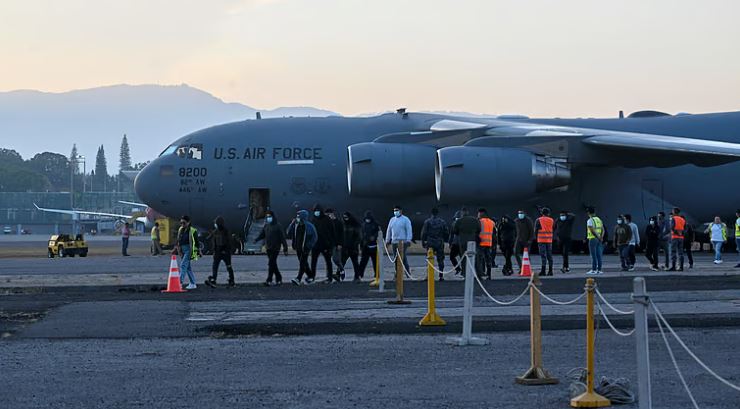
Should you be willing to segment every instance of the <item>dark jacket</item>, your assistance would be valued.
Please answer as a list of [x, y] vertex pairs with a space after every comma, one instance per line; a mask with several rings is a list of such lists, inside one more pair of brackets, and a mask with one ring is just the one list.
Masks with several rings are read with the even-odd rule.
[[445, 221], [441, 218], [437, 216], [432, 216], [425, 221], [422, 228], [420, 237], [424, 248], [437, 248], [444, 247], [445, 240], [450, 234], [449, 229]]
[[628, 244], [632, 237], [632, 232], [630, 226], [626, 223], [625, 223], [615, 225], [614, 238], [615, 246], [626, 245]]
[[523, 219], [517, 218], [515, 223], [516, 225], [516, 242], [527, 245], [531, 243], [534, 238], [534, 223], [530, 217], [527, 216]]
[[265, 223], [264, 227], [259, 235], [254, 241], [265, 240], [265, 246], [267, 251], [279, 251], [282, 246], [283, 251], [287, 251], [287, 246], [286, 235], [281, 224], [277, 222], [276, 218], [273, 214], [273, 219], [271, 223]]
[[211, 244], [214, 254], [217, 253], [224, 254], [222, 253], [232, 254], [231, 235], [229, 231], [225, 226], [224, 219], [219, 215], [215, 220], [216, 228], [210, 235]]
[[667, 218], [662, 221], [658, 220], [658, 224], [660, 228], [660, 232], [659, 241], [670, 241], [672, 236], [672, 224], [670, 219]]
[[291, 247], [297, 251], [304, 251], [311, 250], [316, 244], [318, 237], [316, 229], [312, 223], [308, 221], [309, 216], [307, 210], [302, 210], [297, 213], [300, 215], [302, 221], [300, 223], [294, 219], [289, 226], [286, 234], [287, 238], [291, 240]]
[[684, 249], [689, 249], [691, 248], [696, 237], [695, 230], [692, 224], [691, 224], [687, 222], [685, 223], [684, 234]]
[[362, 240], [362, 227], [355, 217], [349, 213], [345, 213], [342, 217], [348, 217], [348, 220], [343, 223], [342, 239], [342, 243], [343, 250], [350, 252], [348, 253], [358, 252], [359, 246]]
[[380, 230], [380, 226], [375, 220], [373, 215], [371, 211], [366, 211], [364, 215], [362, 226], [362, 231], [361, 244], [363, 247], [376, 248], [377, 246], [378, 233]]
[[565, 221], [561, 220], [559, 216], [556, 220], [555, 227], [555, 237], [559, 240], [568, 240], [572, 238], [572, 232], [574, 221], [574, 216], [571, 214], [567, 214]]
[[454, 218], [452, 222], [453, 229], [450, 229], [450, 233], [448, 243], [452, 246], [456, 246], [459, 244], [457, 235], [454, 232], [454, 226], [457, 221], [462, 217], [462, 212], [460, 211], [456, 211], [455, 215], [454, 213]]
[[645, 235], [647, 243], [657, 245], [660, 235], [661, 228], [657, 224], [656, 220], [656, 224], [652, 225], [648, 224], [645, 229]]
[[318, 217], [314, 215], [311, 216], [311, 221], [315, 228], [318, 235], [318, 239], [316, 243], [315, 248], [319, 250], [334, 248], [338, 242], [336, 235], [335, 226], [331, 219], [323, 213], [323, 210], [320, 206], [316, 206], [314, 211], [319, 211], [322, 213]]
[[516, 226], [514, 222], [513, 223], [509, 217], [506, 222], [502, 220], [498, 227], [497, 225], [499, 243], [507, 243], [514, 244], [516, 237]]
[[479, 220], [477, 218], [469, 216], [464, 216], [455, 222], [453, 226], [453, 233], [458, 237], [458, 244], [462, 252], [467, 249], [467, 243], [471, 241], [477, 243], [478, 243], [481, 229]]

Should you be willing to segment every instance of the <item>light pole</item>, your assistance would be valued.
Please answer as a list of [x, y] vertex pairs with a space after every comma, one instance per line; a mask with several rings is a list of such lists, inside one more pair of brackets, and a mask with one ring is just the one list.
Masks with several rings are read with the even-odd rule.
[[74, 177], [76, 173], [79, 169], [79, 164], [82, 163], [83, 165], [83, 173], [82, 178], [83, 184], [82, 191], [83, 195], [85, 191], [85, 179], [86, 167], [85, 156], [79, 155], [70, 159], [70, 205], [71, 209], [74, 209]]

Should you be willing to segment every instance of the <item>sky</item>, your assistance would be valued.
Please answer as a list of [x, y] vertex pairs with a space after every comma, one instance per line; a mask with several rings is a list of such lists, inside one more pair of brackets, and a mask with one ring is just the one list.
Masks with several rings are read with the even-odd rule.
[[740, 1], [575, 1], [305, 0], [64, 0], [2, 0], [0, 8], [0, 91], [31, 89], [56, 92], [114, 84], [189, 84], [225, 100], [262, 108], [285, 106], [315, 106], [348, 115], [387, 111], [403, 106], [413, 110], [443, 110], [495, 114], [524, 114], [532, 116], [615, 116], [618, 110], [656, 109], [672, 113], [740, 110]]

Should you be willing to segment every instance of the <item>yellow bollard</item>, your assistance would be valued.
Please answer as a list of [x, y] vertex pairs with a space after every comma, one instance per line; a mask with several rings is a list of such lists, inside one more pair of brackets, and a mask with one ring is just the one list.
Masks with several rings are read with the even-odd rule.
[[378, 287], [380, 283], [380, 279], [381, 259], [380, 260], [382, 249], [381, 251], [380, 245], [385, 243], [381, 243], [379, 239], [376, 244], [376, 256], [375, 254], [376, 259], [374, 275], [374, 280], [368, 285], [371, 287]]
[[410, 304], [411, 302], [403, 299], [404, 285], [404, 269], [403, 260], [405, 252], [404, 245], [406, 244], [402, 241], [399, 241], [397, 245], [398, 247], [398, 252], [396, 255], [396, 299], [387, 301], [390, 304]]
[[433, 263], [434, 261], [434, 251], [430, 248], [427, 253], [428, 271], [428, 276], [427, 280], [428, 284], [428, 311], [418, 324], [421, 326], [443, 326], [447, 324], [436, 312], [435, 292], [434, 271]]
[[587, 368], [587, 391], [575, 398], [571, 399], [570, 404], [573, 407], [595, 408], [602, 407], [606, 407], [611, 405], [610, 400], [594, 392], [594, 343], [595, 339], [594, 332], [594, 278], [587, 278], [585, 289], [587, 292]]
[[[559, 382], [558, 378], [552, 376], [548, 371], [544, 369], [542, 361], [542, 345], [541, 322], [541, 310], [540, 295], [535, 288], [530, 287], [530, 335], [531, 357], [531, 367], [521, 376], [514, 379], [517, 383], [525, 385], [537, 385], [556, 384]], [[535, 270], [532, 280], [532, 286], [539, 286], [541, 283], [539, 279], [539, 273]]]

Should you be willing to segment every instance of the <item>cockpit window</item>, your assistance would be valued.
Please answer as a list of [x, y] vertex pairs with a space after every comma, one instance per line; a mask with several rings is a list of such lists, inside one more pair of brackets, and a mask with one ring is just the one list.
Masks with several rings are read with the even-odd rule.
[[175, 145], [171, 145], [162, 152], [159, 156], [166, 156], [175, 153], [176, 149], [177, 151], [177, 146]]
[[203, 148], [202, 144], [192, 144], [190, 145], [183, 145], [176, 148], [176, 153], [178, 157], [185, 159], [189, 159], [202, 160], [202, 154]]

